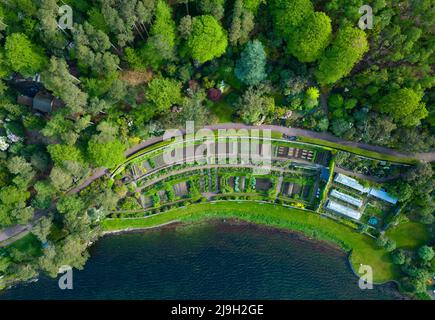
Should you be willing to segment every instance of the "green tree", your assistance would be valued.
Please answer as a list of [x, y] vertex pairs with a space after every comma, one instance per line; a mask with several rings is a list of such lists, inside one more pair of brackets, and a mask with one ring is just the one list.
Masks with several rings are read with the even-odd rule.
[[73, 195], [68, 195], [61, 197], [56, 204], [56, 207], [59, 212], [63, 214], [70, 213], [77, 215], [83, 211], [85, 207], [85, 205], [83, 201], [80, 197]]
[[34, 226], [32, 229], [32, 233], [43, 243], [47, 242], [47, 238], [50, 233], [52, 225], [52, 219], [49, 217], [42, 217]]
[[244, 7], [254, 13], [257, 13], [258, 9], [261, 4], [264, 4], [268, 1], [264, 0], [244, 0]]
[[125, 157], [124, 153], [125, 151], [125, 147], [123, 143], [116, 139], [111, 140], [107, 141], [100, 141], [96, 135], [88, 143], [87, 152], [92, 165], [98, 168], [100, 167], [111, 168], [125, 161]]
[[25, 190], [21, 190], [15, 186], [14, 185], [10, 185], [10, 186], [5, 187], [0, 190], [0, 200], [3, 204], [8, 205], [12, 205], [20, 202], [24, 202], [30, 197], [30, 193], [29, 192]]
[[379, 111], [390, 114], [396, 122], [406, 126], [415, 126], [419, 124], [421, 119], [428, 117], [428, 112], [426, 108], [425, 103], [421, 102], [423, 94], [412, 89], [408, 88], [403, 88], [398, 90], [394, 91], [380, 99], [377, 107]]
[[76, 57], [79, 62], [79, 66], [90, 68], [94, 76], [101, 77], [109, 77], [119, 69], [119, 58], [115, 55], [108, 51], [112, 47], [108, 36], [103, 31], [96, 29], [89, 23], [86, 22], [82, 25], [75, 25], [73, 33], [75, 46], [74, 48]]
[[304, 97], [304, 105], [307, 110], [310, 110], [318, 105], [318, 100], [320, 95], [319, 90], [315, 87], [309, 87], [306, 91]]
[[128, 43], [134, 40], [135, 33], [139, 34], [143, 39], [143, 32], [146, 31], [146, 25], [150, 22], [155, 6], [155, 0], [112, 0], [110, 1], [98, 1], [101, 5], [101, 13], [108, 28], [113, 35], [117, 43], [120, 47], [124, 47]]
[[176, 43], [176, 25], [172, 18], [172, 12], [171, 8], [166, 1], [159, 0], [157, 3], [155, 11], [155, 18], [150, 31], [150, 35], [144, 47], [140, 51], [140, 55], [145, 61], [149, 65], [154, 68], [158, 68], [165, 60], [173, 60], [175, 55], [174, 51]]
[[223, 18], [224, 14], [224, 10], [225, 0], [199, 0], [199, 7], [202, 13], [204, 14], [208, 14], [214, 16], [217, 20], [221, 20]]
[[54, 187], [48, 182], [50, 181], [42, 180], [41, 181], [37, 181], [34, 186], [34, 188], [37, 193], [35, 197], [32, 201], [32, 206], [39, 209], [48, 209], [53, 201], [53, 197], [56, 191]]
[[11, 69], [25, 76], [31, 76], [38, 72], [43, 68], [47, 61], [47, 60], [42, 49], [31, 42], [26, 35], [19, 33], [13, 33], [6, 38], [5, 47], [5, 56]]
[[47, 146], [47, 149], [50, 154], [51, 158], [57, 165], [61, 165], [64, 161], [72, 161], [83, 162], [83, 158], [81, 153], [79, 149], [74, 146], [70, 145], [62, 144], [55, 144]]
[[399, 249], [392, 252], [391, 255], [393, 263], [399, 265], [403, 265], [406, 261], [406, 256], [404, 252], [404, 251]]
[[45, 87], [53, 92], [54, 95], [64, 101], [68, 110], [69, 114], [75, 114], [83, 111], [87, 103], [88, 96], [85, 92], [81, 91], [77, 84], [80, 81], [70, 74], [68, 66], [65, 60], [53, 57], [52, 56], [48, 68], [41, 74]]
[[360, 224], [358, 227], [358, 232], [363, 233], [367, 233], [369, 230], [369, 226], [366, 224]]
[[419, 257], [425, 261], [430, 261], [434, 258], [435, 254], [433, 248], [426, 245], [424, 246], [423, 246], [418, 249], [418, 253]]
[[309, 15], [304, 23], [297, 28], [295, 32], [293, 32], [287, 46], [289, 52], [302, 62], [312, 62], [318, 59], [329, 44], [331, 40], [332, 27], [330, 18], [322, 12], [314, 12]]
[[383, 235], [380, 235], [376, 240], [376, 245], [379, 247], [384, 247], [386, 244], [388, 240], [388, 238]]
[[240, 99], [238, 106], [239, 106], [239, 113], [242, 121], [248, 124], [259, 124], [263, 122], [270, 113], [274, 111], [275, 105], [274, 98], [268, 95], [266, 90], [262, 88], [257, 89], [250, 87], [245, 92]]
[[229, 41], [233, 46], [245, 44], [249, 39], [249, 33], [253, 30], [254, 26], [254, 16], [251, 11], [244, 8], [243, 4], [244, 4], [243, 0], [236, 0], [234, 4], [230, 29], [229, 36]]
[[192, 31], [192, 17], [188, 15], [187, 15], [183, 17], [182, 17], [178, 26], [178, 30], [180, 35], [183, 39], [187, 39], [188, 37]]
[[60, 50], [64, 48], [67, 43], [65, 38], [63, 32], [59, 32], [58, 22], [58, 18], [59, 6], [56, 0], [41, 0], [38, 4], [38, 10], [36, 16], [39, 22], [39, 27], [41, 31], [41, 38], [46, 44], [53, 48]]
[[395, 250], [396, 248], [396, 242], [393, 240], [388, 238], [385, 243], [384, 248], [387, 250], [385, 251], [391, 252]]
[[146, 97], [152, 104], [156, 108], [158, 112], [162, 112], [167, 110], [173, 105], [181, 103], [182, 100], [181, 95], [181, 83], [175, 80], [161, 77], [157, 77], [150, 81], [145, 93]]
[[273, 22], [277, 33], [286, 39], [289, 39], [291, 35], [296, 29], [297, 27], [305, 22], [307, 18], [314, 10], [313, 6], [310, 0], [270, 0], [270, 7], [271, 13], [273, 17]]
[[236, 62], [235, 73], [236, 77], [241, 81], [247, 85], [251, 86], [256, 85], [266, 78], [266, 54], [263, 47], [262, 43], [258, 40], [253, 40], [247, 44], [245, 48], [241, 54], [241, 58]]
[[69, 189], [72, 185], [73, 181], [72, 176], [63, 169], [55, 166], [51, 171], [50, 176], [50, 180], [52, 184], [55, 189], [61, 191], [65, 191]]
[[318, 82], [323, 85], [332, 84], [336, 82], [343, 77], [349, 74], [356, 63], [361, 60], [364, 54], [368, 49], [368, 43], [364, 31], [350, 26], [346, 26], [338, 31], [338, 34], [332, 43], [331, 47], [327, 49], [320, 59], [318, 68], [315, 73]]
[[335, 93], [337, 94], [331, 94], [328, 98], [328, 105], [331, 109], [336, 110], [342, 108], [344, 103], [344, 100], [341, 94]]
[[331, 130], [334, 134], [335, 135], [341, 137], [345, 137], [350, 132], [353, 127], [353, 123], [350, 121], [346, 119], [341, 118], [337, 118], [332, 120], [331, 125]]
[[226, 32], [224, 30], [217, 20], [211, 15], [196, 16], [192, 20], [192, 31], [186, 42], [187, 51], [191, 57], [200, 63], [204, 63], [222, 55], [226, 50], [228, 43]]

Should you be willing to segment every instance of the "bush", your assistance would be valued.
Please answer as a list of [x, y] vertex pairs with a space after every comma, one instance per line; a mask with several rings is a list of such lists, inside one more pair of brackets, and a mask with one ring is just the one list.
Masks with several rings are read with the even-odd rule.
[[328, 99], [328, 106], [332, 109], [340, 109], [343, 105], [344, 101], [343, 97], [339, 94], [331, 94]]

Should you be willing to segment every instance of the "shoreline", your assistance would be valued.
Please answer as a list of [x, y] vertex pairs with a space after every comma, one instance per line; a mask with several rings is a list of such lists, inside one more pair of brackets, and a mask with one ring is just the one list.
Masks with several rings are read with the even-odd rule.
[[[251, 226], [269, 232], [290, 234], [295, 239], [317, 244], [345, 255], [346, 259], [346, 264], [354, 276], [359, 279], [361, 277], [354, 268], [351, 261], [352, 251], [348, 252], [335, 243], [322, 239], [317, 239], [310, 237], [301, 231], [295, 230], [278, 228], [273, 226], [265, 225], [247, 221], [241, 219], [233, 218], [224, 219], [220, 218], [207, 218], [203, 220], [188, 222], [182, 222], [179, 220], [170, 221], [162, 224], [150, 227], [129, 228], [118, 230], [104, 231], [102, 237], [109, 236], [114, 236], [132, 233], [143, 233], [148, 231], [170, 229], [175, 229], [178, 227], [185, 228], [208, 224], [229, 224], [235, 226]], [[405, 301], [411, 298], [402, 294], [399, 289], [399, 282], [393, 279], [383, 282], [373, 282], [373, 285], [377, 286], [394, 285], [394, 289], [399, 297]]]
[[102, 233], [102, 237], [119, 235], [126, 233], [139, 233], [144, 232], [155, 229], [173, 228], [177, 226], [188, 225], [184, 223], [183, 223], [179, 220], [174, 220], [159, 225], [148, 227], [128, 228], [116, 230], [104, 231]]
[[[278, 228], [273, 226], [264, 225], [235, 218], [205, 218], [207, 219], [186, 222], [182, 222], [178, 220], [170, 221], [156, 226], [139, 228], [128, 228], [121, 230], [115, 230], [103, 232], [102, 236], [96, 241], [91, 244], [89, 248], [106, 236], [110, 237], [125, 234], [134, 234], [145, 233], [151, 231], [174, 230], [175, 231], [179, 228], [183, 228], [197, 227], [203, 225], [223, 225], [237, 227], [241, 227], [245, 226], [256, 229], [267, 234], [273, 234], [279, 233], [291, 236], [290, 237], [290, 241], [307, 241], [319, 247], [321, 251], [328, 255], [332, 253], [337, 253], [345, 258], [345, 263], [349, 265], [351, 271], [355, 277], [359, 278], [350, 261], [351, 252], [347, 252], [337, 244], [321, 239], [312, 238], [300, 231], [296, 230]], [[391, 290], [394, 300], [411, 300], [411, 298], [401, 293], [395, 280], [391, 280], [384, 283], [374, 283], [375, 286], [381, 286], [385, 288], [384, 290]], [[14, 288], [19, 283], [15, 283], [1, 291], [4, 292]], [[25, 282], [26, 283], [30, 283], [39, 281], [41, 275], [36, 276], [38, 277]]]

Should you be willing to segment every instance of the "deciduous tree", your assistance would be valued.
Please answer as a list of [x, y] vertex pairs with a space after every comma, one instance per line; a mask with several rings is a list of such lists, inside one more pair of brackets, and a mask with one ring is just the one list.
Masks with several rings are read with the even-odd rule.
[[160, 77], [156, 77], [149, 83], [147, 88], [145, 92], [146, 97], [152, 104], [156, 109], [156, 111], [160, 112], [168, 110], [171, 106], [176, 104], [181, 103], [181, 84], [177, 80]]
[[330, 18], [322, 12], [312, 12], [306, 19], [303, 24], [298, 27], [291, 35], [287, 45], [288, 51], [302, 62], [312, 62], [318, 59], [329, 44], [331, 39], [331, 34], [332, 30]]
[[366, 37], [365, 32], [357, 28], [349, 26], [346, 26], [338, 31], [338, 35], [333, 41], [331, 47], [326, 50], [324, 54], [320, 59], [318, 68], [315, 73], [318, 82], [323, 85], [332, 84], [336, 82], [343, 77], [348, 75], [354, 66], [363, 56], [368, 49], [368, 43]]
[[187, 40], [186, 45], [188, 52], [192, 58], [196, 60], [200, 63], [204, 63], [222, 55], [225, 51], [228, 44], [227, 36], [225, 31], [216, 19], [210, 15], [196, 16], [192, 20], [192, 31]]
[[43, 49], [37, 46], [30, 41], [26, 35], [19, 33], [13, 33], [6, 38], [5, 47], [5, 56], [11, 69], [25, 76], [32, 76], [43, 68], [47, 61]]
[[273, 17], [273, 22], [275, 27], [275, 31], [287, 40], [300, 24], [301, 25], [314, 10], [313, 6], [310, 0], [271, 0], [270, 5], [271, 13]]
[[379, 103], [377, 107], [381, 112], [390, 114], [396, 122], [406, 126], [415, 126], [419, 124], [421, 119], [423, 119], [429, 115], [425, 105], [421, 100], [423, 95], [422, 93], [409, 88], [403, 88], [392, 92], [379, 100]]

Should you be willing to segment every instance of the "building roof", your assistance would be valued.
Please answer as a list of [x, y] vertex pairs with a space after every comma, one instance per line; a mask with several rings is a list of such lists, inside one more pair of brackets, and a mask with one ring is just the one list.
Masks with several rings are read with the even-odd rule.
[[348, 203], [353, 205], [359, 208], [362, 206], [363, 202], [363, 201], [357, 198], [351, 196], [347, 194], [341, 192], [335, 189], [331, 191], [330, 196], [334, 197]]
[[321, 171], [321, 175], [320, 176], [323, 181], [328, 182], [329, 180], [330, 173], [330, 169], [328, 168], [322, 167]]
[[398, 199], [394, 197], [393, 197], [383, 190], [371, 189], [369, 193], [369, 195], [370, 195], [377, 198], [392, 204], [394, 205], [397, 203]]
[[371, 188], [367, 188], [363, 186], [356, 180], [352, 178], [342, 174], [338, 173], [335, 178], [334, 181], [354, 189], [357, 190], [362, 193], [366, 193], [381, 200], [382, 200], [394, 205], [397, 203], [398, 199], [394, 197], [393, 197], [386, 192], [380, 189]]
[[348, 207], [341, 204], [332, 200], [329, 200], [327, 204], [326, 208], [336, 213], [344, 215], [352, 218], [358, 220], [362, 217], [360, 212]]
[[335, 178], [334, 181], [354, 189], [362, 193], [367, 193], [369, 189], [360, 184], [357, 180], [342, 174], [338, 173]]
[[53, 98], [51, 95], [47, 95], [40, 92], [34, 97], [33, 102], [33, 109], [39, 110], [39, 111], [48, 113], [52, 111], [53, 103]]
[[17, 98], [17, 103], [21, 105], [25, 105], [31, 107], [33, 103], [33, 98], [28, 96], [23, 95], [19, 95]]

